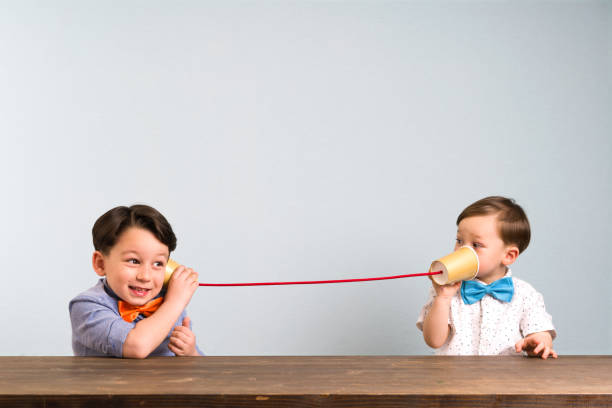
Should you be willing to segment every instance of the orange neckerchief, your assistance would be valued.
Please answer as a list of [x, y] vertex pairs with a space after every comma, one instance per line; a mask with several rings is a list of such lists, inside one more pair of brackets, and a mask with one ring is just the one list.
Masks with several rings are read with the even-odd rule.
[[142, 313], [146, 318], [155, 312], [163, 301], [163, 297], [159, 297], [141, 306], [135, 306], [121, 300], [118, 301], [118, 306], [119, 312], [122, 318], [127, 322], [132, 322]]

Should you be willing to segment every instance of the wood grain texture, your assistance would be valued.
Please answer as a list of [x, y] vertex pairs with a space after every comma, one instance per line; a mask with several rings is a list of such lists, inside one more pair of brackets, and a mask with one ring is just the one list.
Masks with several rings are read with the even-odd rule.
[[558, 360], [515, 357], [360, 356], [332, 356], [328, 357], [219, 357], [153, 358], [141, 360], [71, 357], [0, 357], [0, 405], [15, 407], [100, 407], [116, 406], [173, 407], [181, 406], [236, 407], [395, 407], [406, 406], [429, 407], [476, 407], [507, 406], [516, 407], [567, 406], [612, 407], [612, 356], [561, 356]]

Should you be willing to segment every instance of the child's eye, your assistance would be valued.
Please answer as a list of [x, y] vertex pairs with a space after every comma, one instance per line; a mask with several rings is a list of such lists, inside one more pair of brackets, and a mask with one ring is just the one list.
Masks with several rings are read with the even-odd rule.
[[139, 264], [139, 261], [138, 260], [134, 258], [131, 258], [127, 260], [128, 263], [135, 264]]
[[164, 267], [164, 266], [163, 262], [156, 262], [153, 264], [157, 267]]
[[479, 243], [473, 243], [473, 247], [476, 248], [480, 248], [483, 246]]
[[460, 246], [463, 242], [461, 239], [457, 238], [456, 240], [457, 244], [460, 244]]

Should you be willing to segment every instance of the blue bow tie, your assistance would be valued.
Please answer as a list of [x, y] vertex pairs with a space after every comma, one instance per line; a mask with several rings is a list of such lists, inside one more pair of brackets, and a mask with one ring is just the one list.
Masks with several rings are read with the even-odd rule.
[[461, 296], [465, 304], [472, 304], [478, 301], [488, 294], [501, 301], [506, 302], [511, 302], [514, 292], [513, 282], [511, 277], [505, 277], [487, 285], [486, 285], [478, 281], [473, 280], [467, 281], [463, 281], [461, 287]]

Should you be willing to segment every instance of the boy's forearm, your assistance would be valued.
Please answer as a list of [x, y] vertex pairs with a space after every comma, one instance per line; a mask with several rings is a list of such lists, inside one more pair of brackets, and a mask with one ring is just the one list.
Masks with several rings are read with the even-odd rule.
[[423, 323], [423, 334], [425, 342], [432, 348], [439, 348], [445, 343], [450, 331], [448, 322], [450, 309], [450, 304], [451, 298], [439, 296], [435, 298], [431, 308], [426, 317]]
[[164, 302], [155, 313], [145, 319], [140, 320], [129, 333], [123, 345], [123, 357], [130, 358], [146, 358], [167, 336], [174, 326], [174, 324], [180, 315], [183, 309], [181, 304], [173, 302]]

